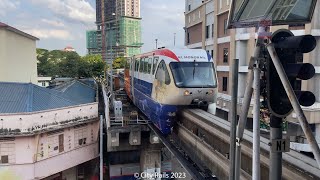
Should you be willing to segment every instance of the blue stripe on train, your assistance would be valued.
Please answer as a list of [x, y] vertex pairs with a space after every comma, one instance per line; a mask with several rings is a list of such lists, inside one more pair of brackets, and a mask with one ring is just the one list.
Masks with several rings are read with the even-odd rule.
[[147, 96], [151, 97], [152, 89], [152, 83], [147, 82], [143, 80], [136, 78], [134, 78], [134, 87], [140, 91], [144, 94], [149, 95]]
[[151, 98], [152, 86], [152, 84], [142, 80], [139, 80], [135, 78], [134, 94], [135, 104], [156, 126], [160, 129], [163, 134], [168, 134], [171, 132], [171, 128], [175, 120], [175, 116], [170, 116], [173, 112], [177, 113], [177, 106], [175, 105], [167, 105], [161, 104], [155, 101]]

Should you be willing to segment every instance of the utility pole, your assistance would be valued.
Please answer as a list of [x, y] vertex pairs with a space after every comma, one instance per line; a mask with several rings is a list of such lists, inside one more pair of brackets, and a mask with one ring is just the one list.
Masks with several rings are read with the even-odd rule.
[[157, 48], [157, 43], [158, 39], [155, 39], [156, 45], [156, 50]]
[[239, 59], [234, 59], [232, 62], [232, 77], [231, 81], [232, 85], [231, 98], [231, 107], [230, 111], [229, 122], [231, 122], [230, 139], [230, 152], [229, 150], [230, 158], [230, 163], [229, 167], [230, 173], [229, 180], [235, 180], [235, 169], [236, 163], [235, 159], [236, 137], [237, 114], [237, 106], [238, 86], [238, 75], [239, 63]]

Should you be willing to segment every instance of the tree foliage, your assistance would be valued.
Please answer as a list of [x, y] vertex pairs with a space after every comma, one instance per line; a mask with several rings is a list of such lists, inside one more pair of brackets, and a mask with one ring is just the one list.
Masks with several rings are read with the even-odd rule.
[[81, 57], [75, 52], [68, 52], [57, 50], [49, 51], [45, 49], [37, 49], [38, 69], [38, 74], [42, 76], [63, 77], [82, 78], [97, 77], [103, 74], [105, 68], [105, 64], [102, 59], [100, 55], [88, 55]]
[[120, 57], [116, 58], [113, 62], [113, 69], [120, 69], [125, 67], [126, 63], [126, 58], [122, 57]]

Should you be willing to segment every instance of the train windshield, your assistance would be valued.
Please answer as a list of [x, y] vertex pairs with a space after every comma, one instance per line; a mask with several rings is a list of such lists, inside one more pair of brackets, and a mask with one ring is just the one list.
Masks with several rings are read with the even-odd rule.
[[184, 88], [190, 87], [199, 88], [213, 88], [217, 86], [216, 79], [216, 75], [215, 77], [213, 63], [211, 62], [171, 62], [170, 65], [175, 83], [177, 87]]

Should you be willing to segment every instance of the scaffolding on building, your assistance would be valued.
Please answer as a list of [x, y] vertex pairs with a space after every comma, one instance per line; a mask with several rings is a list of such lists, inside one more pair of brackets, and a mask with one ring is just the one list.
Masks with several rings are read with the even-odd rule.
[[141, 52], [141, 47], [143, 44], [141, 41], [141, 18], [130, 16], [126, 13], [125, 4], [126, 6], [126, 0], [101, 0], [96, 2], [97, 13], [97, 17], [96, 22], [97, 26], [96, 39], [98, 52], [99, 48], [100, 49], [102, 57], [106, 62], [110, 62], [118, 57], [130, 57]]

